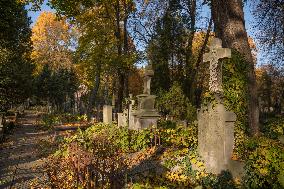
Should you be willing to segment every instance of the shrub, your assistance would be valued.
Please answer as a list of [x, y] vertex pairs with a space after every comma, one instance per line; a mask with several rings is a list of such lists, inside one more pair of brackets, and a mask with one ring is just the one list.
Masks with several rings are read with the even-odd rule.
[[86, 115], [75, 115], [67, 113], [63, 114], [47, 114], [43, 115], [42, 120], [43, 124], [47, 129], [51, 129], [54, 125], [67, 123], [78, 122], [82, 122], [87, 120], [87, 119]]
[[177, 125], [176, 122], [168, 120], [159, 120], [158, 123], [158, 128], [161, 129], [176, 129]]
[[278, 142], [264, 137], [254, 138], [250, 140], [246, 143], [247, 153], [247, 158], [245, 166], [245, 174], [244, 183], [245, 187], [250, 188], [280, 188], [284, 187], [283, 183], [284, 167], [284, 146], [279, 143]]
[[66, 145], [68, 151], [60, 151], [55, 154], [50, 160], [47, 166], [47, 171], [50, 182], [49, 185], [53, 188], [121, 188], [124, 184], [124, 173], [126, 165], [122, 155], [119, 152], [114, 144], [103, 136], [94, 138], [91, 144], [91, 148], [89, 149], [86, 148], [79, 143], [79, 141], [70, 143]]
[[266, 136], [272, 139], [277, 139], [279, 136], [284, 134], [284, 117], [279, 117], [275, 118], [272, 118], [265, 124], [261, 126], [261, 130], [264, 134]]
[[197, 119], [196, 118], [196, 108], [191, 104], [189, 100], [184, 94], [180, 85], [176, 83], [174, 83], [174, 85], [170, 88], [169, 92], [160, 92], [159, 96], [157, 99], [157, 106], [163, 115], [168, 115], [172, 116], [176, 119], [181, 120], [186, 120], [190, 122], [192, 122]]

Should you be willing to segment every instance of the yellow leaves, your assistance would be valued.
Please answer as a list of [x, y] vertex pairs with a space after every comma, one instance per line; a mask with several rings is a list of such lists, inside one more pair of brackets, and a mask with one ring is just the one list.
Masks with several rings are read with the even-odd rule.
[[179, 169], [180, 170], [178, 170], [174, 172], [169, 172], [166, 174], [166, 178], [170, 180], [172, 182], [181, 182], [185, 183], [188, 182], [189, 178], [189, 177], [181, 173], [183, 172]]
[[195, 180], [200, 180], [208, 175], [208, 174], [203, 171], [199, 171], [201, 172], [197, 172], [195, 178], [197, 179]]
[[261, 168], [259, 171], [261, 175], [262, 174], [264, 176], [268, 174], [268, 170], [265, 166], [265, 168]]
[[204, 163], [202, 162], [198, 162], [197, 165], [199, 167], [203, 167], [204, 165]]
[[33, 51], [31, 57], [36, 64], [36, 73], [37, 75], [41, 68], [44, 64], [48, 64], [54, 71], [60, 68], [65, 68], [70, 69], [72, 62], [71, 52], [72, 40], [74, 41], [76, 34], [74, 33], [74, 29], [70, 30], [69, 24], [63, 19], [59, 20], [54, 13], [50, 12], [42, 12], [32, 29], [32, 36], [31, 38], [33, 47]]
[[197, 162], [196, 158], [192, 158], [191, 161], [192, 164], [196, 164]]

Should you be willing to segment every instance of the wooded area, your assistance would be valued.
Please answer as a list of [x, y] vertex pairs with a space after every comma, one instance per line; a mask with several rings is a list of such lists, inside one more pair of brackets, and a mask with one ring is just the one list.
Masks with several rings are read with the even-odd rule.
[[[247, 160], [258, 154], [262, 144], [272, 144], [283, 151], [283, 145], [278, 142], [283, 140], [284, 124], [284, 73], [283, 69], [284, 37], [284, 2], [280, 0], [153, 0], [51, 0], [47, 1], [37, 0], [1, 0], [0, 5], [0, 112], [6, 112], [24, 107], [28, 109], [40, 107], [44, 109], [48, 119], [62, 119], [67, 114], [77, 116], [76, 121], [94, 123], [103, 122], [103, 106], [112, 106], [112, 120], [119, 125], [119, 115], [126, 112], [128, 119], [127, 123], [130, 128], [132, 104], [139, 118], [139, 108], [149, 106], [153, 114], [154, 110], [160, 115], [157, 129], [171, 129], [171, 121], [178, 125], [182, 122], [186, 129], [182, 131], [176, 130], [178, 134], [168, 135], [162, 130], [157, 132], [161, 142], [170, 145], [167, 139], [176, 136], [190, 137], [188, 145], [182, 146], [190, 150], [197, 142], [197, 121], [200, 126], [200, 113], [206, 105], [222, 102], [227, 110], [237, 115], [234, 121], [234, 158], [247, 163], [244, 169], [254, 172], [254, 163]], [[261, 164], [259, 175], [266, 179], [259, 179], [249, 174], [246, 178], [246, 188], [270, 187], [275, 182], [275, 187], [283, 188], [284, 168], [283, 163], [284, 155], [281, 151], [276, 163], [267, 168]], [[222, 86], [221, 95], [210, 91], [210, 82], [212, 78], [212, 66], [217, 50], [213, 48], [217, 37], [222, 43], [220, 48], [230, 49], [230, 54], [219, 59]], [[254, 36], [249, 36], [246, 29], [245, 5], [255, 20], [253, 24]], [[32, 24], [27, 12], [40, 11], [44, 3], [53, 8], [52, 12], [42, 10], [36, 21]], [[93, 183], [87, 183], [87, 178], [79, 178], [83, 188], [90, 188]], [[213, 53], [211, 63], [205, 62], [204, 53]], [[109, 150], [119, 154], [121, 150], [115, 151], [117, 146], [109, 142]], [[117, 178], [109, 178], [109, 188], [121, 187], [112, 183]], [[154, 132], [155, 140], [151, 137], [151, 147], [156, 145], [156, 134], [152, 129], [148, 132]], [[129, 147], [129, 152], [139, 151], [143, 147]], [[170, 188], [178, 188], [178, 185], [164, 184]], [[127, 136], [137, 136], [127, 129]], [[82, 137], [85, 142], [90, 139], [78, 134], [77, 138]], [[190, 186], [202, 185], [201, 180]], [[252, 152], [255, 150], [250, 157], [246, 156], [246, 152]], [[109, 160], [116, 163], [120, 165], [120, 160]], [[150, 100], [143, 105], [143, 98]], [[102, 138], [96, 138], [94, 141], [101, 142]], [[101, 146], [94, 146], [100, 150], [104, 152]], [[110, 135], [103, 128], [101, 132]], [[142, 133], [143, 137], [147, 138], [148, 134]], [[150, 86], [149, 92], [144, 91]], [[104, 156], [110, 158], [110, 153]], [[98, 131], [89, 130], [90, 133]], [[138, 105], [133, 102], [138, 100]]]

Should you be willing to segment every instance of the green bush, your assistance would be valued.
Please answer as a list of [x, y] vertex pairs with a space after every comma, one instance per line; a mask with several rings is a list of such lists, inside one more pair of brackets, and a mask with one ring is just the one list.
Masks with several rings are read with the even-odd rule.
[[157, 100], [157, 106], [159, 110], [164, 115], [169, 115], [178, 120], [186, 120], [190, 122], [192, 122], [197, 119], [196, 118], [196, 108], [191, 104], [189, 100], [184, 94], [181, 87], [178, 83], [174, 83], [173, 85], [168, 92], [163, 91], [159, 93]]
[[70, 123], [75, 122], [79, 122], [86, 121], [87, 119], [86, 115], [75, 115], [67, 113], [63, 114], [46, 114], [42, 117], [42, 121], [44, 126], [49, 129], [53, 126], [59, 124]]
[[259, 138], [254, 138], [250, 140], [246, 143], [247, 155], [247, 159], [245, 165], [245, 169], [244, 186], [247, 188], [284, 188], [283, 182], [284, 170], [284, 146], [278, 142], [264, 137]]
[[276, 139], [280, 136], [284, 134], [284, 117], [275, 117], [277, 118], [272, 118], [266, 123], [261, 126], [261, 130], [264, 134], [265, 136], [270, 138], [272, 139]]
[[159, 120], [158, 123], [158, 128], [161, 129], [176, 129], [177, 125], [176, 122], [168, 120]]
[[159, 130], [162, 144], [168, 146], [174, 146], [182, 148], [184, 147], [187, 148], [195, 149], [197, 146], [197, 126], [195, 125], [191, 125], [191, 126], [186, 128], [182, 126], [179, 126], [175, 129], [161, 129]]

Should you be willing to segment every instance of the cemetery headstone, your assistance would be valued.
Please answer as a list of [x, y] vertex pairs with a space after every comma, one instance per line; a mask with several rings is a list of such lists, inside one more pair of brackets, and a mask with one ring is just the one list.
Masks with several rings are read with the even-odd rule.
[[233, 112], [227, 111], [224, 105], [222, 97], [223, 97], [222, 80], [222, 66], [219, 62], [219, 59], [231, 57], [231, 50], [229, 49], [222, 48], [222, 42], [219, 38], [214, 38], [210, 46], [210, 52], [204, 55], [204, 62], [210, 62], [210, 70], [209, 89], [211, 93], [215, 95], [215, 103], [210, 103], [206, 106], [202, 106], [198, 113], [198, 150], [200, 155], [204, 161], [206, 169], [210, 172], [215, 174], [219, 174], [225, 170], [229, 170], [235, 176], [239, 176], [242, 171], [242, 166], [235, 162], [231, 158], [233, 153], [234, 145], [234, 124], [236, 120], [236, 114]]
[[117, 113], [118, 119], [118, 127], [123, 127], [127, 126], [127, 118], [125, 114], [126, 113]]
[[103, 123], [108, 124], [112, 123], [112, 106], [108, 105], [104, 105], [103, 108]]

